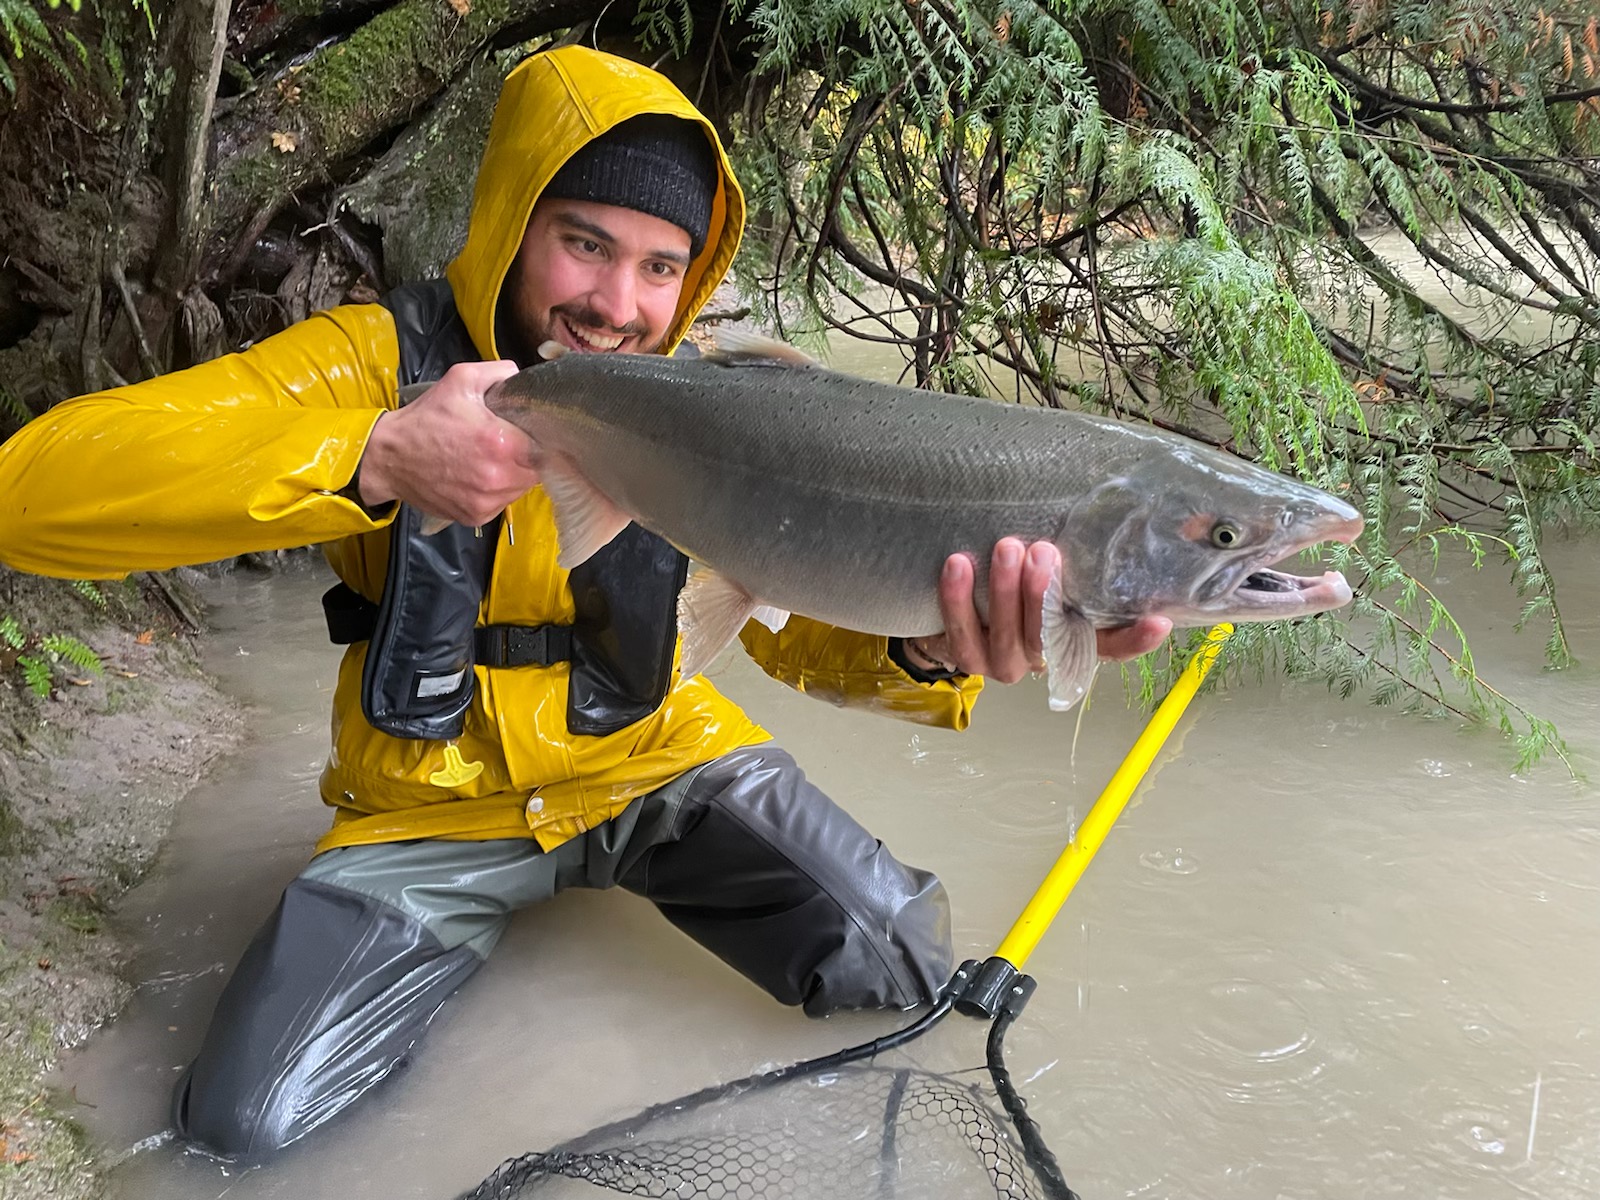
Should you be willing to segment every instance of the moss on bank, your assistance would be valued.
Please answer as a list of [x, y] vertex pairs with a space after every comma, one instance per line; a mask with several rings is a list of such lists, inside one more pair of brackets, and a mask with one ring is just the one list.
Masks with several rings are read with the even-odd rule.
[[103, 1180], [67, 1097], [52, 1095], [42, 1081], [62, 1051], [79, 1043], [118, 1011], [130, 993], [121, 972], [127, 953], [107, 918], [124, 892], [147, 870], [169, 826], [174, 807], [216, 756], [235, 743], [240, 726], [235, 708], [204, 676], [179, 618], [157, 590], [133, 583], [106, 586], [103, 607], [61, 583], [0, 571], [0, 603], [27, 626], [70, 634], [92, 645], [105, 664], [102, 674], [60, 670], [51, 696], [39, 700], [13, 671], [0, 671], [0, 1196], [22, 1200], [78, 1200], [103, 1194]]

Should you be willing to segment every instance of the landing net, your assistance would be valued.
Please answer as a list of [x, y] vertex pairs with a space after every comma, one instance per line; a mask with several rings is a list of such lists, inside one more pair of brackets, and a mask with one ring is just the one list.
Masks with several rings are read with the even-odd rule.
[[[597, 1196], [602, 1193], [691, 1200], [941, 1200], [953, 1197], [1011, 1200], [1076, 1200], [1011, 1085], [1002, 1057], [1004, 1034], [1032, 991], [1032, 980], [993, 960], [962, 964], [929, 1014], [904, 1030], [861, 1046], [712, 1088], [646, 1110], [627, 1120], [591, 1131], [556, 1148], [509, 1159], [468, 1196], [467, 1200]], [[955, 1005], [968, 1007], [993, 971], [1012, 980], [989, 1032], [988, 1068], [952, 1075], [881, 1061], [943, 1019]]]

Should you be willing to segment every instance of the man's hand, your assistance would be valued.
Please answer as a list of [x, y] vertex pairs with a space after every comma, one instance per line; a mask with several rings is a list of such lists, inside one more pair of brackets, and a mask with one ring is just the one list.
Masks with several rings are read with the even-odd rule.
[[369, 439], [357, 476], [362, 502], [370, 507], [398, 499], [429, 515], [471, 526], [483, 525], [540, 482], [534, 463], [534, 443], [520, 429], [489, 412], [482, 398], [492, 385], [517, 373], [514, 362], [458, 363], [429, 390], [406, 406], [380, 416]]
[[[966, 554], [955, 554], [946, 559], [938, 587], [946, 632], [935, 636], [904, 639], [907, 656], [914, 664], [926, 668], [941, 667], [1010, 683], [1044, 666], [1041, 630], [1044, 594], [1059, 565], [1059, 552], [1053, 544], [1043, 540], [1026, 547], [1019, 538], [1004, 538], [995, 545], [989, 570], [988, 625], [982, 623], [974, 599], [975, 566]], [[1123, 660], [1152, 651], [1171, 632], [1171, 621], [1163, 617], [1143, 617], [1126, 627], [1097, 631], [1098, 652], [1102, 658]]]

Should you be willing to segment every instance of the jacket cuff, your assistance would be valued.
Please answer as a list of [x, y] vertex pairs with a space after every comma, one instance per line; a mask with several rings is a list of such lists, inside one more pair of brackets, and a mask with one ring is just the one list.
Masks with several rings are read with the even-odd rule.
[[356, 471], [348, 483], [332, 493], [353, 502], [361, 508], [368, 518], [375, 521], [385, 519], [395, 509], [397, 502], [393, 500], [370, 506], [363, 501], [359, 488], [359, 464]]

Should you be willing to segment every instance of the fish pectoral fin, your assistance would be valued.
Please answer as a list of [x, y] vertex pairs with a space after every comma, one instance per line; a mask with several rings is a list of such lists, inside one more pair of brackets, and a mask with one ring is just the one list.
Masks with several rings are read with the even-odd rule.
[[682, 677], [688, 678], [701, 672], [736, 638], [747, 622], [762, 607], [741, 584], [703, 568], [690, 578], [678, 599], [678, 620], [683, 646], [680, 666]]
[[785, 626], [792, 614], [787, 610], [768, 605], [758, 605], [750, 616], [774, 633], [780, 632]]
[[625, 529], [631, 518], [587, 480], [568, 459], [550, 454], [539, 462], [541, 482], [552, 503], [558, 538], [558, 563], [562, 568], [570, 570], [586, 561]]
[[1058, 575], [1047, 588], [1042, 621], [1042, 640], [1048, 675], [1050, 707], [1056, 711], [1066, 711], [1078, 703], [1087, 692], [1098, 667], [1098, 655], [1095, 626], [1085, 615], [1067, 605]]
[[707, 361], [726, 366], [763, 366], [783, 368], [814, 368], [819, 366], [816, 360], [792, 345], [758, 334], [736, 330], [718, 330], [715, 348], [704, 355]]

